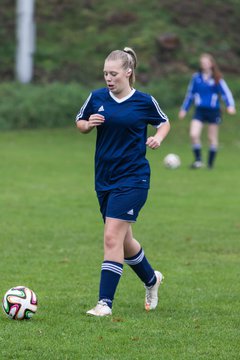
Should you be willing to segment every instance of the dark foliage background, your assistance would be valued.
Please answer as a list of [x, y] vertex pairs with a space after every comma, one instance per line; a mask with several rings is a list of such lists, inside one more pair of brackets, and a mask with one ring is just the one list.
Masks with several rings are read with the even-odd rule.
[[[222, 70], [229, 73], [239, 73], [240, 53], [239, 35], [240, 31], [240, 0], [200, 0], [196, 1], [188, 0], [148, 0], [127, 0], [119, 2], [91, 0], [52, 0], [46, 1], [36, 0], [37, 45], [35, 55], [34, 82], [65, 81], [77, 81], [87, 84], [92, 83], [101, 78], [102, 63], [108, 51], [128, 45], [134, 47], [139, 57], [139, 75], [142, 82], [150, 81], [156, 77], [172, 73], [184, 73], [190, 71], [197, 66], [199, 54], [206, 51], [213, 53], [217, 58]], [[0, 76], [2, 80], [12, 80], [14, 75], [15, 35], [15, 1], [1, 0], [0, 15], [1, 59]], [[161, 38], [169, 34], [176, 44], [170, 48]]]
[[32, 84], [23, 86], [15, 82], [14, 75], [16, 38], [15, 34], [16, 16], [15, 12], [16, 2], [12, 0], [1, 0], [0, 13], [0, 77], [1, 81], [0, 88], [1, 101], [0, 106], [0, 129], [48, 126], [60, 126], [68, 124], [91, 89], [103, 85], [102, 72], [103, 62], [107, 54], [114, 49], [130, 46], [134, 48], [139, 58], [139, 64], [137, 70], [137, 87], [153, 94], [160, 102], [163, 108], [180, 107], [191, 73], [198, 68], [199, 55], [203, 52], [210, 52], [215, 56], [225, 77], [230, 85], [235, 97], [239, 99], [240, 51], [239, 35], [240, 31], [240, 0], [200, 0], [196, 1], [188, 0], [148, 0], [125, 0], [120, 2], [91, 0], [36, 0], [35, 13], [37, 39], [34, 57], [34, 75]]

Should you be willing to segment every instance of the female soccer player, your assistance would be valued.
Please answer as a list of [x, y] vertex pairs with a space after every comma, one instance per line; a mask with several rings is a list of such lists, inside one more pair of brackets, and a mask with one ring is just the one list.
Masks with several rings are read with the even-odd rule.
[[[91, 93], [80, 110], [76, 117], [76, 124], [81, 133], [88, 133], [96, 127], [97, 133], [95, 160], [95, 187], [104, 223], [104, 258], [101, 269], [98, 305], [86, 313], [96, 316], [106, 316], [112, 314], [112, 305], [115, 292], [123, 270], [124, 261], [132, 268], [145, 285], [146, 290], [145, 307], [147, 311], [156, 308], [158, 301], [158, 288], [163, 279], [163, 275], [158, 271], [154, 271], [147, 259], [139, 243], [133, 236], [131, 224], [135, 222], [139, 213], [147, 198], [150, 176], [149, 164], [145, 156], [147, 146], [152, 149], [158, 149], [170, 128], [168, 118], [163, 112], [154, 98], [133, 88], [137, 60], [135, 52], [130, 48], [112, 51], [105, 60], [103, 72], [106, 84], [106, 88], [96, 90]], [[147, 127], [149, 123], [157, 129], [155, 135], [147, 138]]]
[[191, 166], [191, 168], [196, 169], [203, 167], [201, 148], [201, 136], [204, 123], [208, 123], [208, 138], [209, 142], [208, 163], [207, 161], [208, 168], [213, 168], [214, 162], [218, 148], [218, 135], [219, 125], [221, 122], [220, 98], [221, 96], [226, 105], [227, 112], [230, 114], [236, 114], [234, 100], [231, 92], [223, 78], [214, 58], [209, 54], [205, 53], [200, 56], [200, 71], [194, 74], [188, 88], [187, 93], [179, 113], [179, 118], [183, 120], [193, 101], [195, 102], [195, 112], [190, 127], [190, 136], [195, 160]]

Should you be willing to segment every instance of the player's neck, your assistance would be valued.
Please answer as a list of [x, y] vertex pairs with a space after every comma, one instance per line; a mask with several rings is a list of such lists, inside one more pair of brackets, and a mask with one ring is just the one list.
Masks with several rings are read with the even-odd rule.
[[212, 77], [212, 72], [209, 68], [209, 70], [206, 70], [202, 71], [202, 74], [204, 79], [208, 79]]
[[133, 89], [129, 86], [130, 87], [128, 87], [124, 89], [120, 92], [118, 93], [114, 93], [114, 96], [119, 99], [125, 98], [126, 97], [131, 93]]

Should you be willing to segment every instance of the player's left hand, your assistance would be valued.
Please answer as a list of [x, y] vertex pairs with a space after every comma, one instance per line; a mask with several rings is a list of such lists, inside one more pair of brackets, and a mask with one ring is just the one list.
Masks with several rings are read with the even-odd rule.
[[235, 107], [231, 106], [227, 107], [227, 110], [228, 114], [234, 115], [235, 113], [236, 115], [236, 111]]
[[160, 146], [161, 142], [159, 139], [153, 136], [152, 136], [148, 138], [146, 142], [146, 144], [149, 148], [153, 149], [157, 149]]

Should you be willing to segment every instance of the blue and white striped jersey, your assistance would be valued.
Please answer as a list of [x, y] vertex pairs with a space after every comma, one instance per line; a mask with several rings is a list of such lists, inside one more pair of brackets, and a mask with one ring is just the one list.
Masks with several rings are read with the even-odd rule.
[[163, 123], [168, 121], [168, 117], [163, 113], [156, 100], [151, 96], [134, 89], [128, 96], [122, 99], [117, 99], [106, 87], [92, 92], [89, 96], [80, 110], [76, 117], [76, 121], [88, 120], [91, 114], [99, 113], [105, 117], [105, 122], [101, 125], [97, 127], [97, 135], [95, 157], [95, 189], [98, 191], [103, 191], [121, 187], [132, 187], [149, 188], [150, 176], [150, 169], [148, 161], [145, 156], [146, 150], [147, 128], [148, 124], [158, 127]]
[[224, 101], [227, 107], [231, 106], [235, 106], [233, 97], [231, 92], [224, 79], [220, 79], [219, 83], [216, 83], [213, 78], [206, 80], [203, 77], [201, 71], [193, 75], [188, 87], [186, 95], [183, 103], [181, 108], [187, 112], [194, 101], [195, 106], [198, 107], [208, 109], [220, 109], [220, 97]]

